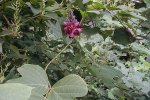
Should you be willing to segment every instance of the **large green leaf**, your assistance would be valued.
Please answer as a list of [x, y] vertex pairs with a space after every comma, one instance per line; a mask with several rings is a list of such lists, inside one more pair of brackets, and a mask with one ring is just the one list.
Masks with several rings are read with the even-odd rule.
[[73, 100], [74, 97], [81, 97], [86, 95], [88, 91], [87, 86], [85, 82], [82, 78], [77, 75], [71, 74], [73, 75], [69, 75], [65, 77], [59, 81], [55, 84], [53, 86], [50, 92], [50, 95], [48, 97], [49, 100]]
[[31, 92], [33, 88], [34, 87], [30, 87], [23, 84], [15, 83], [8, 83], [4, 84], [1, 84], [0, 87], [0, 100], [28, 100], [31, 94]]
[[10, 80], [7, 82], [20, 83], [25, 84], [30, 86], [35, 87], [34, 91], [39, 93], [40, 94], [45, 94], [47, 91], [49, 83], [46, 73], [40, 66], [36, 65], [28, 64], [23, 65], [22, 67], [18, 68], [18, 72], [23, 76], [21, 78]]

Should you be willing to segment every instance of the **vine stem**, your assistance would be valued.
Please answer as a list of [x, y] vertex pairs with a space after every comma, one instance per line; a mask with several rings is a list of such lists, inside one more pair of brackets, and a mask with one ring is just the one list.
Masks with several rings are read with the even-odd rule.
[[74, 37], [61, 51], [50, 61], [49, 62], [46, 66], [45, 68], [45, 72], [48, 68], [48, 67], [59, 55], [71, 44], [74, 39]]

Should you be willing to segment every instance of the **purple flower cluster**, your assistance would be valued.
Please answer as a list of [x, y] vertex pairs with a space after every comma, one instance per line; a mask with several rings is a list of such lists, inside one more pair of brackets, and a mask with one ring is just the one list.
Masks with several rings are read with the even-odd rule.
[[75, 19], [75, 15], [74, 17], [73, 14], [69, 15], [69, 18], [68, 16], [69, 20], [64, 22], [64, 31], [67, 35], [68, 36], [71, 38], [75, 38], [74, 37], [79, 35], [82, 31], [82, 28], [80, 22], [79, 22]]

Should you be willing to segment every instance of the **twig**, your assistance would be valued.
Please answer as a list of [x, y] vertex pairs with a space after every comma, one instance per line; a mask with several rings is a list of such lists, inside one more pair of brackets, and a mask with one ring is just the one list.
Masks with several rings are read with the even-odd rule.
[[[122, 26], [126, 29], [132, 29], [132, 31], [130, 30], [131, 35], [132, 35], [134, 38], [136, 34], [137, 35], [136, 31], [133, 27], [129, 28], [129, 24], [128, 26], [126, 22], [124, 25], [124, 22], [116, 15], [113, 16], [122, 24]], [[107, 10], [111, 15], [113, 17], [111, 12], [107, 9]]]
[[9, 21], [5, 15], [3, 15], [4, 18], [9, 26], [11, 25]]
[[45, 72], [46, 71], [48, 67], [60, 54], [71, 44], [74, 39], [74, 37], [61, 51], [48, 63], [45, 68]]
[[32, 17], [31, 17], [21, 23], [23, 24], [31, 20], [40, 16], [42, 15], [40, 13], [36, 15]]

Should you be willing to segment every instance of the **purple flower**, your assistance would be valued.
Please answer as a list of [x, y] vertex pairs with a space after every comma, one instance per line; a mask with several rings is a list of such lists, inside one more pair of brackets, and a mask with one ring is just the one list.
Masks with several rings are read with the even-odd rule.
[[70, 38], [74, 38], [74, 37], [79, 35], [82, 31], [82, 28], [80, 22], [78, 22], [75, 18], [75, 16], [74, 16], [72, 11], [69, 11], [68, 14], [68, 20], [64, 22], [64, 31], [68, 37], [69, 35]]
[[78, 21], [74, 20], [75, 21], [65, 21], [64, 24], [64, 31], [70, 38], [74, 38], [74, 37], [79, 35], [82, 31], [81, 25]]

